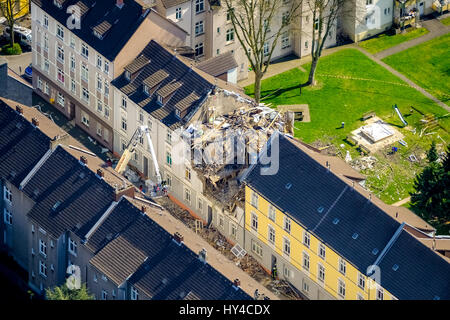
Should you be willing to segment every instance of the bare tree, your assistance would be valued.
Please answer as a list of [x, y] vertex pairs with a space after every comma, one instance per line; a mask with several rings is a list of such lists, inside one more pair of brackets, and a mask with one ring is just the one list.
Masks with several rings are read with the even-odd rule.
[[10, 42], [11, 48], [14, 44], [14, 25], [16, 21], [23, 17], [23, 10], [29, 6], [29, 1], [17, 0], [0, 0], [0, 11], [5, 18], [7, 26], [10, 28]]
[[225, 0], [226, 8], [228, 16], [232, 23], [235, 35], [245, 52], [246, 56], [255, 75], [254, 92], [254, 97], [257, 103], [260, 103], [261, 93], [261, 82], [262, 78], [267, 71], [271, 58], [280, 38], [284, 32], [289, 32], [289, 27], [296, 17], [298, 17], [302, 0]]
[[338, 17], [343, 16], [348, 7], [353, 1], [351, 0], [303, 0], [305, 5], [306, 9], [311, 11], [312, 17], [312, 25], [311, 36], [312, 40], [311, 49], [311, 55], [312, 59], [310, 73], [309, 71], [308, 81], [303, 85], [315, 85], [315, 72], [325, 44], [331, 32], [336, 25]]

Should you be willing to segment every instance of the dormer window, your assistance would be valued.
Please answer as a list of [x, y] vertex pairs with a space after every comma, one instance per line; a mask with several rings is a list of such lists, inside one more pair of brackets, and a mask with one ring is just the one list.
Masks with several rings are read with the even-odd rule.
[[158, 94], [157, 97], [157, 101], [161, 106], [163, 104], [163, 100], [162, 96]]
[[175, 109], [175, 113], [176, 117], [181, 118], [181, 114], [179, 110], [177, 109]]
[[60, 10], [62, 8], [62, 4], [59, 2], [61, 1], [55, 0], [53, 2], [55, 6], [57, 6]]
[[131, 73], [129, 71], [125, 71], [125, 77], [129, 82], [131, 79]]
[[146, 85], [144, 85], [143, 88], [143, 90], [146, 95], [150, 95], [149, 91], [149, 87]]
[[103, 38], [103, 36], [99, 33], [96, 31], [94, 31], [94, 35], [99, 39], [102, 40]]

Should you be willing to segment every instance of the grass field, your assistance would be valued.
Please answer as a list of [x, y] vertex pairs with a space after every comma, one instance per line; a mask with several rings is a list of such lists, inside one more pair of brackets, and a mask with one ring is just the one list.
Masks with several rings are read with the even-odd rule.
[[[394, 203], [408, 196], [415, 173], [420, 172], [423, 162], [412, 163], [406, 159], [413, 152], [419, 158], [429, 146], [434, 138], [438, 144], [443, 142], [437, 135], [449, 142], [449, 135], [440, 129], [436, 134], [420, 137], [409, 130], [399, 128], [403, 125], [393, 112], [392, 105], [397, 104], [409, 123], [409, 128], [418, 127], [422, 116], [415, 112], [408, 116], [411, 105], [427, 114], [446, 115], [446, 111], [414, 89], [355, 49], [344, 49], [321, 59], [317, 71], [317, 85], [313, 88], [303, 88], [300, 96], [299, 84], [307, 80], [307, 74], [296, 68], [262, 81], [262, 97], [269, 95], [263, 102], [274, 106], [281, 105], [306, 103], [310, 107], [311, 123], [296, 122], [295, 136], [308, 143], [332, 144], [342, 157], [348, 149], [354, 158], [360, 156], [356, 149], [345, 142], [346, 135], [364, 124], [360, 119], [363, 114], [372, 110], [385, 121], [397, 127], [405, 136], [408, 147], [403, 149], [397, 142], [400, 151], [394, 155], [388, 155], [387, 149], [375, 154], [378, 160], [375, 169], [362, 172], [368, 176], [367, 184], [385, 203]], [[450, 131], [450, 118], [440, 120], [440, 124]], [[253, 93], [253, 85], [245, 88], [248, 95]], [[341, 122], [345, 122], [345, 129], [339, 129]], [[309, 70], [309, 65], [303, 65], [305, 69]], [[344, 143], [344, 148], [339, 147]]]
[[411, 40], [417, 38], [426, 34], [429, 32], [426, 28], [420, 28], [416, 29], [411, 29], [408, 32], [400, 34], [393, 34], [392, 32], [386, 33], [381, 34], [373, 38], [360, 42], [359, 46], [365, 49], [369, 52], [373, 54], [382, 51], [399, 44], [403, 42]]
[[445, 25], [450, 25], [450, 17], [446, 17], [448, 18], [442, 19], [441, 18], [440, 22]]
[[450, 60], [449, 56], [450, 52], [450, 33], [426, 42], [419, 45], [385, 58], [382, 60], [406, 76], [414, 82], [445, 103], [450, 103]]

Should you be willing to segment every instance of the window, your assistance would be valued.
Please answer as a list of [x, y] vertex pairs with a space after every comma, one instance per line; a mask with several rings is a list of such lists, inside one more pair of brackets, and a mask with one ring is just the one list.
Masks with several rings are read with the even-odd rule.
[[128, 108], [127, 107], [127, 100], [125, 96], [122, 96], [122, 100], [121, 107], [124, 109]]
[[270, 32], [270, 25], [268, 20], [266, 19], [264, 19], [263, 24], [263, 26], [266, 31], [266, 32]]
[[81, 67], [81, 79], [85, 81], [86, 82], [90, 81], [89, 80], [89, 70], [87, 65], [82, 64]]
[[150, 95], [149, 88], [147, 85], [144, 85], [143, 88], [143, 90], [146, 95]]
[[377, 288], [377, 298], [375, 299], [379, 300], [383, 300], [384, 296], [384, 292], [382, 288]]
[[308, 41], [305, 41], [305, 49], [308, 49]]
[[232, 223], [230, 223], [231, 233], [230, 231], [231, 236], [233, 239], [237, 239], [237, 228], [236, 224]]
[[320, 243], [318, 249], [318, 253], [319, 257], [322, 257], [320, 258], [325, 259], [326, 251], [325, 247], [324, 245]]
[[145, 123], [144, 122], [144, 115], [142, 111], [139, 111], [138, 118], [138, 122], [141, 124]]
[[309, 256], [306, 252], [303, 252], [303, 268], [304, 270], [309, 272], [310, 261]]
[[161, 105], [163, 104], [163, 99], [161, 95], [157, 94], [157, 103]]
[[264, 56], [268, 56], [269, 54], [269, 43], [267, 42], [265, 43], [264, 44], [263, 50]]
[[43, 66], [42, 67], [44, 71], [48, 73], [49, 71], [49, 65], [50, 67], [49, 61], [48, 59], [44, 58], [43, 62]]
[[309, 285], [305, 280], [304, 278], [303, 283], [303, 285], [302, 290], [307, 293], [309, 292]]
[[58, 24], [57, 27], [57, 36], [61, 39], [63, 40], [64, 38], [64, 30], [62, 26]]
[[39, 274], [45, 277], [47, 277], [47, 267], [45, 263], [43, 263], [40, 259], [39, 264]]
[[82, 99], [87, 102], [89, 102], [89, 93], [88, 89], [87, 89], [83, 87], [82, 90]]
[[102, 101], [98, 99], [97, 102], [97, 112], [102, 113], [103, 111], [103, 105]]
[[103, 290], [102, 291], [102, 300], [107, 300], [107, 291]]
[[97, 55], [97, 66], [100, 70], [102, 67], [102, 57], [99, 55]]
[[284, 230], [289, 233], [291, 232], [291, 220], [289, 218], [285, 217], [284, 218]]
[[75, 38], [73, 34], [71, 34], [70, 39], [70, 46], [71, 48], [75, 48]]
[[234, 30], [232, 27], [230, 30], [229, 28], [226, 32], [226, 41], [229, 42], [234, 41]]
[[171, 175], [167, 174], [166, 175], [166, 181], [168, 186], [171, 187], [172, 185], [172, 179]]
[[306, 230], [304, 233], [303, 243], [308, 249], [310, 246], [310, 235]]
[[251, 216], [251, 228], [255, 230], [256, 232], [258, 228], [258, 216], [254, 213], [252, 211]]
[[345, 298], [345, 282], [343, 280], [339, 279], [338, 282], [338, 292], [339, 296], [342, 296], [340, 297]]
[[49, 84], [46, 82], [45, 81], [45, 86], [44, 91], [48, 96], [50, 93]]
[[251, 201], [251, 205], [256, 208], [258, 208], [258, 195], [254, 192], [252, 190]]
[[191, 180], [191, 170], [189, 168], [185, 168], [185, 176], [186, 180], [190, 180], [189, 181]]
[[195, 13], [199, 13], [204, 11], [204, 0], [195, 0]]
[[274, 206], [270, 205], [269, 206], [268, 213], [269, 219], [275, 222], [276, 218], [276, 210]]
[[57, 58], [60, 62], [64, 62], [64, 51], [63, 47], [62, 47], [58, 45], [57, 48]]
[[179, 6], [179, 8], [176, 8], [175, 13], [175, 18], [179, 20], [180, 18], [181, 20], [182, 14], [182, 10]]
[[251, 247], [252, 251], [253, 252], [260, 257], [264, 256], [263, 255], [262, 247], [259, 243], [252, 239], [251, 243]]
[[100, 75], [97, 75], [97, 90], [101, 92], [103, 87], [103, 81]]
[[360, 272], [358, 275], [358, 285], [361, 289], [365, 290], [365, 278]]
[[48, 35], [46, 34], [44, 34], [44, 50], [47, 51], [48, 51], [49, 46]]
[[59, 104], [62, 107], [66, 106], [65, 105], [65, 99], [62, 93], [58, 92], [57, 99], [58, 106]]
[[195, 45], [195, 56], [202, 56], [204, 53], [204, 47], [203, 43], [200, 43]]
[[127, 131], [127, 120], [126, 118], [122, 116], [121, 119], [121, 126], [122, 130]]
[[317, 30], [318, 30], [319, 26], [319, 18], [316, 18], [314, 22], [314, 29]]
[[291, 278], [292, 276], [291, 270], [284, 265], [283, 266], [283, 276], [286, 278]]
[[106, 61], [105, 59], [104, 64], [104, 73], [109, 74], [109, 61]]
[[73, 72], [74, 70], [75, 72], [76, 66], [75, 56], [72, 54], [71, 53], [70, 60], [70, 68]]
[[340, 258], [339, 261], [339, 272], [341, 272], [344, 276], [346, 273], [346, 264], [345, 260], [344, 260]]
[[171, 154], [168, 150], [166, 153], [166, 162], [170, 167], [172, 164], [172, 159]]
[[5, 185], [4, 188], [4, 200], [6, 200], [10, 205], [12, 201], [12, 194], [10, 189]]
[[285, 255], [290, 256], [290, 240], [288, 238], [284, 238], [283, 245], [283, 250], [284, 254], [287, 254]]
[[12, 225], [12, 215], [10, 211], [5, 208], [4, 209], [4, 222], [5, 224]]
[[59, 80], [62, 84], [63, 83], [65, 82], [64, 71], [58, 68], [57, 71], [57, 76], [58, 82]]
[[131, 288], [131, 300], [138, 300], [138, 292], [136, 288], [132, 287]]
[[68, 249], [69, 253], [70, 253], [75, 256], [77, 256], [77, 246], [76, 242], [69, 237], [68, 242]]
[[196, 22], [195, 25], [195, 36], [200, 35], [204, 33], [204, 25], [203, 20]]
[[39, 250], [40, 254], [42, 254], [45, 258], [47, 254], [47, 246], [45, 242], [40, 239], [39, 240]]
[[281, 42], [282, 44], [281, 48], [284, 49], [290, 47], [290, 41], [289, 32], [284, 32], [282, 35]]
[[203, 200], [199, 198], [198, 201], [198, 210], [200, 210], [201, 211], [203, 207]]
[[90, 57], [89, 56], [89, 49], [87, 45], [83, 43], [81, 47], [81, 55], [85, 57], [86, 58]]
[[323, 283], [325, 279], [325, 269], [323, 265], [319, 264], [318, 265], [318, 280]]
[[275, 239], [276, 241], [275, 234], [275, 229], [271, 226], [269, 224], [268, 229], [268, 239], [270, 243], [275, 244]]
[[170, 129], [167, 130], [166, 140], [170, 145], [172, 142], [172, 133]]
[[372, 0], [366, 0], [366, 5], [372, 5]]
[[185, 191], [185, 193], [184, 200], [189, 203], [191, 202], [191, 192], [190, 190], [186, 188]]
[[48, 28], [49, 23], [48, 16], [46, 15], [44, 15], [44, 27]]
[[74, 79], [71, 79], [71, 90], [74, 94], [76, 91], [76, 84]]
[[104, 88], [104, 94], [107, 98], [109, 95], [109, 84], [105, 79]]
[[105, 105], [104, 106], [104, 117], [107, 119], [109, 119], [110, 114], [110, 110], [109, 106]]
[[224, 216], [222, 214], [218, 214], [218, 222], [219, 228], [220, 226], [223, 230], [224, 226]]
[[287, 25], [289, 21], [289, 12], [284, 12], [282, 15], [282, 23], [283, 25]]

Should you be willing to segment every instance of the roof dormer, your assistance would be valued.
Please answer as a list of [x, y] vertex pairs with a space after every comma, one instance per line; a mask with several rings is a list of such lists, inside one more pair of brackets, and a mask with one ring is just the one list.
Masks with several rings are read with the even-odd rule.
[[129, 81], [133, 81], [144, 67], [150, 63], [150, 59], [149, 59], [143, 55], [141, 55], [124, 68], [125, 70], [125, 74], [124, 72], [125, 78]]

